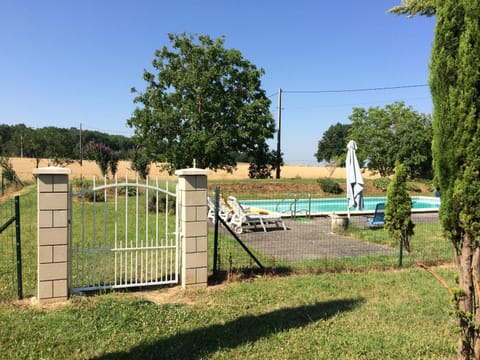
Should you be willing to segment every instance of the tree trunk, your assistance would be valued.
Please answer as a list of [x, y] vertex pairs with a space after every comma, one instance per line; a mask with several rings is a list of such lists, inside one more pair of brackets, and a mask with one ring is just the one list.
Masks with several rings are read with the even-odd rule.
[[[480, 329], [480, 298], [479, 300], [480, 292], [480, 247], [476, 246], [473, 251], [472, 272], [473, 276], [474, 290], [474, 305], [475, 307], [474, 312], [475, 316], [474, 321], [475, 325], [475, 329]], [[473, 334], [473, 359], [480, 359], [480, 334], [479, 330], [475, 330]]]
[[458, 309], [460, 313], [458, 320], [461, 331], [461, 335], [458, 342], [457, 351], [460, 359], [471, 359], [472, 354], [473, 336], [473, 330], [469, 323], [468, 316], [473, 312], [473, 300], [472, 296], [474, 293], [472, 271], [472, 258], [473, 256], [472, 241], [471, 237], [466, 233], [463, 238], [462, 250], [459, 267], [459, 287], [463, 292], [463, 296], [459, 296], [458, 301]]

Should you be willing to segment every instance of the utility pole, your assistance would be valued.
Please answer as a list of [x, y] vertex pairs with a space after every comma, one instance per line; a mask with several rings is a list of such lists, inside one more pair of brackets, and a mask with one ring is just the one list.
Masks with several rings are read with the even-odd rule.
[[83, 163], [83, 159], [82, 142], [82, 123], [80, 123], [80, 140], [79, 144], [80, 158], [80, 166], [83, 166], [82, 161]]
[[280, 179], [281, 157], [281, 102], [282, 90], [283, 89], [279, 88], [278, 97], [278, 115], [277, 136], [277, 156], [276, 179]]
[[21, 144], [20, 153], [20, 157], [23, 158], [23, 134], [20, 135]]

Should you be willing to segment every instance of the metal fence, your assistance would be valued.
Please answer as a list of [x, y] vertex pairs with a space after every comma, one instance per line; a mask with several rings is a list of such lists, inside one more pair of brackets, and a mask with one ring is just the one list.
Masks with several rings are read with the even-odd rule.
[[[400, 244], [391, 240], [384, 227], [369, 227], [365, 218], [374, 211], [350, 212], [348, 219], [346, 212], [341, 216], [329, 214], [315, 214], [307, 211], [299, 211], [295, 214], [284, 211], [282, 217], [286, 230], [277, 222], [266, 223], [266, 230], [256, 222], [242, 226], [242, 233], [235, 232], [235, 227], [230, 224], [230, 229], [219, 223], [217, 239], [215, 248], [215, 225], [211, 215], [209, 223], [210, 265], [212, 270], [227, 272], [246, 271], [263, 267], [276, 271], [316, 272], [390, 268], [401, 266], [412, 266], [416, 261], [428, 265], [453, 262], [453, 250], [451, 245], [441, 234], [437, 210], [425, 209], [412, 212], [412, 219], [415, 225], [415, 234], [410, 240], [410, 253], [401, 250]], [[255, 201], [241, 202], [246, 206], [251, 206], [257, 214], [262, 212], [261, 207], [257, 207]], [[258, 204], [265, 204], [264, 196]]]
[[[23, 195], [18, 196], [11, 194], [0, 197], [0, 225], [6, 224], [9, 219], [16, 218], [15, 207], [16, 197], [19, 204], [20, 219], [19, 228], [20, 232], [21, 246], [17, 247], [19, 240], [17, 237], [16, 224], [13, 223], [9, 226], [4, 228], [0, 235], [0, 300], [12, 300], [20, 297], [30, 297], [35, 295], [37, 275], [36, 269], [37, 249], [37, 244], [36, 240], [37, 236], [36, 195], [36, 191], [28, 191]], [[16, 256], [21, 254], [21, 265], [19, 263], [20, 259]], [[21, 279], [18, 278], [20, 265]]]
[[19, 299], [23, 299], [22, 282], [21, 249], [20, 222], [20, 205], [19, 196], [15, 196], [15, 198], [7, 200], [0, 204], [0, 252], [2, 260], [0, 264], [0, 293], [2, 297], [14, 297], [15, 291]]
[[[261, 226], [244, 226], [241, 234], [231, 232], [220, 223], [218, 227], [216, 269], [223, 272], [247, 271], [260, 269], [260, 265], [275, 271], [320, 272], [395, 268], [399, 266], [400, 258], [399, 244], [391, 241], [384, 228], [369, 228], [364, 226], [366, 213], [360, 214], [352, 212], [346, 228], [340, 226], [332, 232], [335, 222], [331, 216], [310, 214], [298, 212], [296, 216], [284, 215], [285, 231], [281, 224], [270, 223], [266, 225], [266, 233]], [[410, 241], [412, 251], [416, 259], [428, 265], [453, 262], [453, 252], [451, 244], [442, 237], [437, 211], [414, 212], [412, 216], [415, 227], [415, 234]], [[24, 297], [34, 296], [36, 291], [37, 227], [36, 204], [37, 198], [35, 190], [26, 190], [20, 199], [21, 207], [21, 220], [23, 293]], [[16, 239], [14, 229], [11, 225], [0, 236], [0, 299], [13, 299], [17, 297], [16, 260], [14, 256]], [[14, 208], [13, 196], [0, 198], [0, 225], [13, 216]], [[209, 219], [208, 248], [209, 270], [214, 268], [215, 224]], [[414, 259], [409, 254], [404, 252], [401, 266], [407, 267], [415, 264]]]

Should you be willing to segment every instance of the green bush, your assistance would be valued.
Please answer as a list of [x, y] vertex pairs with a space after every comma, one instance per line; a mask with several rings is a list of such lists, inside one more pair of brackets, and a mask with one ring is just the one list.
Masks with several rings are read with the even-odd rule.
[[128, 191], [126, 186], [122, 186], [117, 188], [118, 194], [120, 196], [127, 194], [127, 196], [131, 197], [132, 196], [136, 196], [137, 194], [137, 187], [135, 186], [128, 186]]
[[20, 187], [24, 185], [18, 177], [9, 158], [4, 157], [0, 157], [1, 178], [2, 177], [5, 181], [6, 179], [7, 184], [11, 184]]
[[407, 183], [407, 191], [412, 192], [420, 193], [422, 191], [420, 187], [417, 185], [413, 183]]
[[84, 178], [74, 177], [70, 182], [71, 185], [74, 193], [80, 192], [83, 189], [91, 189], [93, 186], [93, 182], [92, 180], [88, 180]]
[[322, 178], [317, 180], [322, 190], [327, 193], [334, 194], [339, 194], [343, 192], [343, 191], [339, 185], [338, 182], [333, 179], [327, 178]]
[[105, 192], [104, 190], [101, 190], [97, 191], [88, 191], [84, 193], [83, 199], [88, 202], [93, 202], [95, 199], [95, 202], [101, 202], [105, 201]]
[[391, 180], [389, 178], [383, 177], [384, 178], [375, 179], [373, 180], [373, 184], [375, 187], [383, 192], [386, 192], [388, 188], [388, 186]]
[[[165, 212], [166, 194], [162, 192], [158, 192], [158, 211], [161, 212]], [[176, 197], [172, 196], [168, 196], [168, 212], [170, 213], [174, 213], [176, 208]], [[157, 196], [153, 195], [150, 199], [148, 207], [150, 212], [154, 212], [156, 211], [157, 201]]]

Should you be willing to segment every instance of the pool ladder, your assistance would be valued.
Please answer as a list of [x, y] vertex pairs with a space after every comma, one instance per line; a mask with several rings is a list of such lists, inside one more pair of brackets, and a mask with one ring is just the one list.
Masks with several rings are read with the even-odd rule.
[[[283, 202], [290, 201], [290, 214], [293, 219], [296, 219], [296, 217], [303, 213], [305, 214], [305, 217], [310, 218], [311, 214], [311, 195], [309, 192], [305, 192], [302, 197], [298, 197], [296, 193], [291, 193], [289, 194], [289, 198], [286, 198], [282, 200], [278, 203], [276, 207], [276, 211], [279, 211], [279, 207]], [[308, 203], [308, 208], [298, 208], [298, 204], [299, 200], [304, 200], [304, 199], [308, 199], [307, 205]]]

